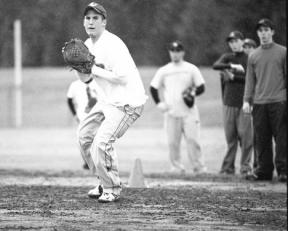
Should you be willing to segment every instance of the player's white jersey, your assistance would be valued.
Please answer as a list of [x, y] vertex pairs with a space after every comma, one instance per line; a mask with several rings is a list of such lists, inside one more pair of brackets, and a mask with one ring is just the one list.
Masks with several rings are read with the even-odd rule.
[[[81, 80], [77, 80], [73, 82], [72, 82], [69, 87], [67, 93], [67, 98], [69, 98], [73, 99], [73, 102], [75, 106], [77, 116], [81, 122], [84, 118], [85, 118], [88, 113], [85, 112], [85, 109], [88, 103], [88, 98], [86, 88], [87, 88], [87, 84], [83, 83]], [[96, 84], [94, 80], [89, 83], [89, 85], [91, 97], [96, 98], [97, 100]]]
[[128, 104], [135, 107], [138, 106], [143, 105], [146, 101], [148, 97], [145, 94], [144, 87], [140, 75], [128, 49], [121, 39], [115, 35], [106, 30], [105, 29], [96, 43], [92, 43], [92, 41], [89, 37], [85, 42], [91, 53], [95, 56], [95, 60], [97, 64], [103, 64], [106, 70], [111, 71], [117, 76], [118, 76], [125, 80], [125, 84], [120, 84], [112, 83], [104, 79], [100, 78], [96, 78], [95, 80], [100, 90], [97, 89], [98, 95], [98, 100], [106, 103], [111, 104], [118, 106], [122, 106]]
[[151, 83], [151, 86], [157, 89], [163, 88], [163, 94], [165, 103], [168, 105], [169, 109], [168, 113], [173, 116], [179, 117], [186, 116], [191, 110], [195, 110], [196, 104], [193, 108], [188, 108], [184, 102], [182, 97], [182, 93], [188, 86], [197, 87], [205, 82], [202, 75], [199, 69], [194, 65], [190, 63], [185, 61], [181, 61], [180, 63], [175, 63], [171, 62], [160, 68], [156, 73]]

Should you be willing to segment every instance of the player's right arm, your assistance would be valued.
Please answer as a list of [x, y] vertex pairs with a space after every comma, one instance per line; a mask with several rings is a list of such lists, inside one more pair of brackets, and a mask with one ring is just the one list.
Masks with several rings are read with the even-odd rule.
[[73, 116], [76, 120], [78, 123], [79, 121], [79, 119], [77, 115], [75, 103], [73, 99], [74, 97], [74, 84], [72, 83], [69, 88], [67, 94], [67, 101], [68, 107]]
[[[244, 67], [240, 64], [234, 64], [229, 61], [229, 56], [231, 56], [227, 53], [228, 54], [223, 54], [213, 65], [213, 69], [216, 70], [224, 71], [228, 72], [232, 71], [231, 73], [239, 74], [243, 73], [241, 74], [245, 73], [245, 71]], [[233, 77], [232, 78], [233, 80]]]
[[67, 98], [67, 103], [70, 110], [73, 116], [78, 123], [79, 121], [79, 119], [77, 115], [75, 105], [72, 98]]
[[[136, 69], [136, 66], [127, 47], [121, 39], [117, 37], [107, 37], [107, 44], [106, 54], [108, 58], [106, 61], [109, 63], [104, 63], [104, 68], [98, 67], [100, 66], [93, 65], [92, 70], [92, 76], [104, 79], [109, 82], [116, 84], [124, 85], [127, 84], [128, 76], [131, 75], [132, 69]], [[110, 43], [108, 47], [109, 40]]]
[[68, 107], [70, 110], [73, 116], [76, 116], [76, 111], [74, 103], [72, 98], [67, 98], [67, 101]]
[[151, 82], [150, 87], [150, 91], [152, 98], [156, 104], [158, 109], [163, 112], [165, 112], [169, 109], [167, 104], [163, 101], [162, 102], [159, 96], [159, 92], [158, 89], [160, 89], [162, 87], [163, 83], [163, 71], [161, 67], [156, 73], [154, 77]]
[[227, 54], [223, 54], [213, 65], [213, 69], [216, 70], [220, 70], [231, 69], [231, 65], [228, 63], [227, 58]]

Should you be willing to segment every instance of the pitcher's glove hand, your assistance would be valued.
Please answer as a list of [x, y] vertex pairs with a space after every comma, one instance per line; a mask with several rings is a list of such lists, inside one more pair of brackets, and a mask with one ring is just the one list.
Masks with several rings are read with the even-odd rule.
[[64, 47], [62, 48], [62, 52], [64, 60], [67, 64], [67, 65], [81, 73], [86, 74], [90, 74], [93, 64], [94, 64], [95, 56], [90, 53], [88, 48], [81, 39], [71, 39], [70, 41], [65, 43]]
[[187, 87], [187, 89], [183, 91], [182, 96], [185, 103], [189, 108], [192, 108], [194, 104], [195, 100], [195, 93], [190, 86], [188, 89]]

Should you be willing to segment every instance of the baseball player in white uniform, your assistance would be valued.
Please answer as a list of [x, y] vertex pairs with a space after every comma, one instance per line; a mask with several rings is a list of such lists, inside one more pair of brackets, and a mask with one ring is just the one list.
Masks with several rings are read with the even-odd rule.
[[82, 74], [77, 72], [80, 79], [84, 82], [90, 81], [92, 77], [95, 79], [98, 101], [88, 115], [80, 124], [78, 137], [81, 151], [87, 162], [91, 170], [96, 174], [98, 181], [96, 187], [88, 192], [88, 196], [98, 198], [98, 202], [110, 202], [115, 201], [119, 198], [121, 190], [121, 184], [119, 176], [117, 155], [113, 146], [114, 142], [124, 134], [127, 130], [141, 114], [143, 110], [143, 106], [147, 99], [141, 77], [127, 47], [120, 38], [106, 30], [107, 14], [103, 6], [92, 1], [85, 9], [84, 14], [84, 27], [89, 37], [85, 42], [90, 51], [95, 57], [96, 63], [104, 66], [104, 69], [95, 65], [92, 67], [92, 74]]
[[[151, 83], [150, 89], [152, 97], [160, 110], [164, 113], [164, 122], [167, 133], [169, 152], [172, 167], [171, 171], [175, 172], [185, 173], [184, 165], [181, 163], [180, 152], [180, 145], [182, 134], [184, 136], [187, 146], [188, 155], [193, 172], [196, 173], [207, 171], [203, 163], [200, 144], [199, 141], [200, 125], [200, 121], [198, 109], [196, 105], [190, 108], [185, 104], [181, 93], [188, 87], [192, 87], [195, 96], [202, 94], [204, 91], [205, 82], [198, 68], [194, 65], [185, 61], [184, 58], [185, 51], [183, 45], [180, 41], [173, 41], [168, 48], [171, 62], [160, 68], [156, 73]], [[158, 92], [161, 88], [163, 91], [163, 101], [160, 100]]]
[[[69, 86], [67, 93], [67, 103], [70, 110], [78, 125], [79, 125], [80, 121], [83, 121], [85, 117], [86, 117], [91, 110], [93, 106], [97, 103], [97, 94], [95, 86], [95, 81], [93, 78], [89, 83], [85, 83], [78, 79], [78, 80], [73, 81]], [[84, 169], [89, 169], [88, 165], [85, 160], [85, 158], [83, 158], [84, 163], [83, 166]]]
[[73, 81], [69, 86], [67, 93], [67, 102], [72, 114], [75, 118], [76, 121], [79, 122], [83, 120], [88, 114], [96, 103], [97, 101], [97, 93], [96, 89], [95, 82], [92, 78], [89, 83], [85, 83], [78, 79], [78, 80]]

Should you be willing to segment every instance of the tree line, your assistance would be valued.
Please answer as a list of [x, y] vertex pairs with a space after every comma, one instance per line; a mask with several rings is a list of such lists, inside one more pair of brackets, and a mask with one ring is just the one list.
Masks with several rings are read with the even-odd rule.
[[[286, 45], [286, 0], [280, 0], [161, 0], [98, 0], [106, 9], [108, 14], [107, 29], [116, 34], [126, 43], [137, 65], [161, 65], [168, 61], [168, 56], [166, 50], [167, 43], [175, 39], [182, 40], [186, 48], [186, 59], [197, 65], [210, 65], [228, 48], [225, 39], [231, 30], [240, 30], [246, 36], [258, 41], [255, 31], [255, 25], [260, 18], [267, 17], [274, 21], [276, 30], [275, 39], [278, 43]], [[13, 67], [13, 23], [15, 19], [20, 19], [22, 23], [22, 53], [24, 66], [59, 66], [64, 65], [61, 49], [65, 41], [75, 37], [85, 40], [87, 36], [83, 27], [83, 9], [93, 0], [0, 0], [0, 67]]]

